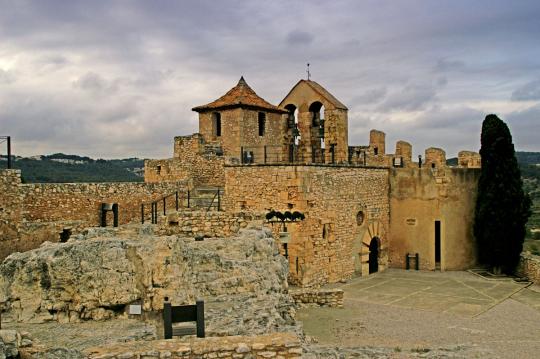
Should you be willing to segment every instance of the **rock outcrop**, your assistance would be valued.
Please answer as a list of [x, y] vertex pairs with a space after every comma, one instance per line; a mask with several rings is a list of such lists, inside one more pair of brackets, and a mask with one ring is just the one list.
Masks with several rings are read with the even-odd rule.
[[237, 237], [199, 241], [174, 236], [162, 237], [155, 236], [145, 227], [137, 234], [116, 232], [112, 230], [93, 230], [72, 239], [67, 243], [49, 244], [28, 252], [11, 254], [0, 266], [0, 301], [8, 317], [20, 322], [43, 322], [47, 321], [74, 322], [82, 320], [102, 320], [126, 315], [129, 304], [142, 304], [143, 315], [156, 314], [162, 309], [164, 298], [168, 296], [174, 305], [192, 304], [199, 298], [205, 300], [205, 316], [207, 320], [207, 331], [216, 335], [234, 335], [263, 333], [294, 324], [292, 301], [287, 292], [287, 261], [280, 256], [269, 231], [262, 229], [247, 229], [240, 232]]

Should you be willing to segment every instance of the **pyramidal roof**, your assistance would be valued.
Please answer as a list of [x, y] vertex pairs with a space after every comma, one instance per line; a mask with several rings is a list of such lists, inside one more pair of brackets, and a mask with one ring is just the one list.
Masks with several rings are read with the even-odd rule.
[[257, 95], [254, 90], [250, 87], [242, 76], [236, 86], [229, 90], [226, 94], [214, 101], [205, 105], [195, 107], [191, 110], [198, 112], [204, 112], [214, 110], [238, 107], [244, 107], [264, 110], [273, 112], [286, 113], [286, 111], [282, 110], [266, 101]]

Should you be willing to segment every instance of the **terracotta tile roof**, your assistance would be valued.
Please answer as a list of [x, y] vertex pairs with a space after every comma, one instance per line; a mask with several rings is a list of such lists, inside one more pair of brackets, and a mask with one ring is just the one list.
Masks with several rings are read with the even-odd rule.
[[236, 86], [229, 90], [226, 94], [214, 101], [205, 105], [195, 107], [191, 110], [198, 112], [203, 112], [227, 108], [240, 107], [247, 107], [274, 112], [285, 113], [287, 112], [269, 103], [257, 95], [253, 89], [248, 85], [242, 76]]

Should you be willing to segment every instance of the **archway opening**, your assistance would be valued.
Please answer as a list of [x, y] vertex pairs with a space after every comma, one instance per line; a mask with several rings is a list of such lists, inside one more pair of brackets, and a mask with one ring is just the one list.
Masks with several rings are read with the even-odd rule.
[[298, 126], [298, 110], [296, 106], [292, 104], [289, 104], [285, 106], [285, 108], [288, 112], [287, 123], [287, 128], [288, 130], [292, 130], [293, 138], [293, 143], [297, 146], [300, 138], [300, 134]]
[[371, 241], [369, 247], [370, 252], [369, 253], [369, 273], [371, 274], [377, 272], [378, 272], [378, 268], [379, 248], [379, 240], [377, 237], [373, 237]]

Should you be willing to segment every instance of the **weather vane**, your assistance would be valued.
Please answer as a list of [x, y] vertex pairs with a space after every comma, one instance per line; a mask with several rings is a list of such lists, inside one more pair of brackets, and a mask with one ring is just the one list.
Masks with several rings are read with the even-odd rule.
[[307, 64], [307, 68], [306, 73], [307, 71], [308, 82], [310, 79], [310, 72], [309, 68], [310, 64], [308, 62]]

